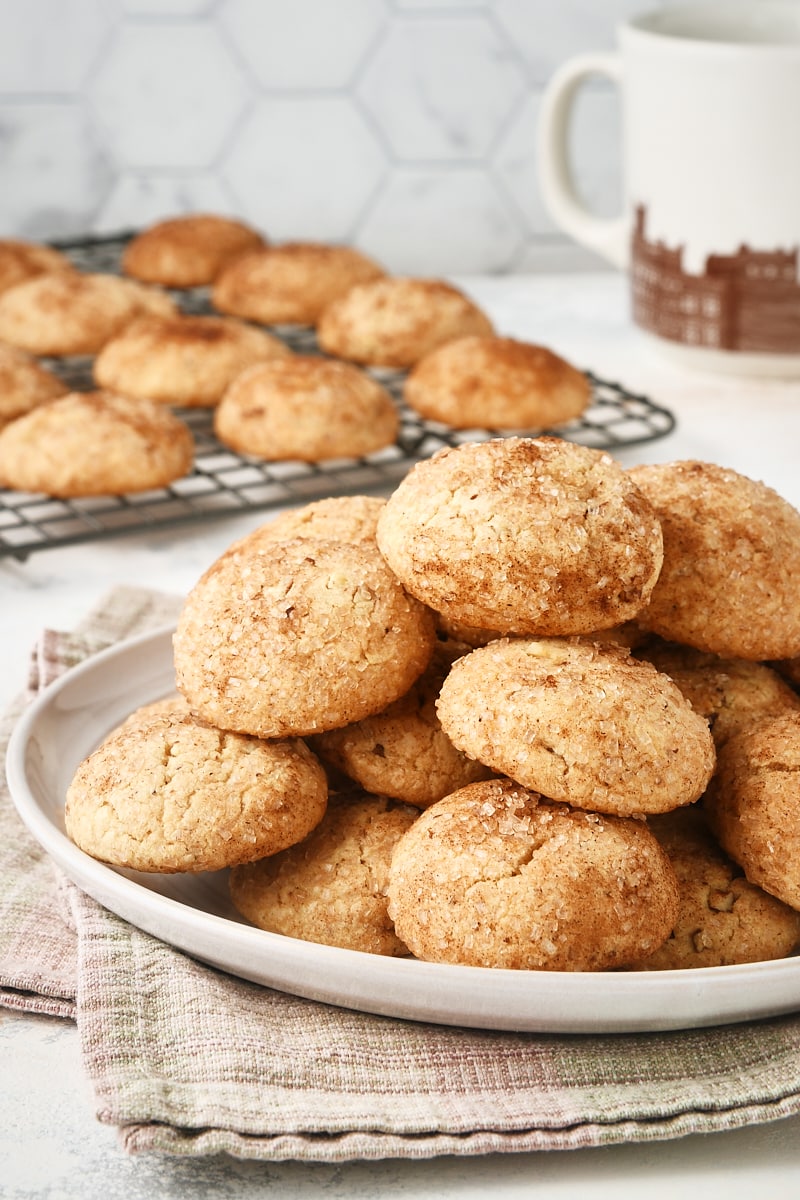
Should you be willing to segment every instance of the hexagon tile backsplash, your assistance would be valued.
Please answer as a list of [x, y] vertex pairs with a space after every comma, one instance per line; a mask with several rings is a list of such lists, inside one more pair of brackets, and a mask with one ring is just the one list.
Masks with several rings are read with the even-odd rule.
[[[534, 150], [537, 109], [542, 86], [561, 61], [578, 51], [612, 47], [616, 21], [657, 1], [653, 0], [294, 0], [0, 0], [0, 236], [54, 239], [140, 227], [169, 214], [197, 210], [239, 214], [276, 240], [303, 239], [354, 243], [395, 272], [461, 274], [589, 265], [590, 260], [555, 230], [537, 193]], [[579, 99], [572, 150], [580, 188], [594, 210], [611, 214], [620, 202], [616, 96], [600, 82]]]

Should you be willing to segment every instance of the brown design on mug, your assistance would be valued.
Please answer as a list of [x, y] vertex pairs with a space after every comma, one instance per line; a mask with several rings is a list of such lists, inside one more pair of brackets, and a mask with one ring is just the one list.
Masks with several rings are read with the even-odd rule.
[[669, 340], [707, 348], [757, 353], [797, 353], [800, 349], [800, 277], [798, 273], [798, 246], [790, 250], [754, 250], [743, 244], [734, 255], [708, 254], [703, 274], [691, 274], [682, 267], [683, 245], [672, 249], [660, 241], [646, 240], [646, 207], [640, 204], [637, 208], [631, 246], [631, 267], [633, 318], [639, 326]]

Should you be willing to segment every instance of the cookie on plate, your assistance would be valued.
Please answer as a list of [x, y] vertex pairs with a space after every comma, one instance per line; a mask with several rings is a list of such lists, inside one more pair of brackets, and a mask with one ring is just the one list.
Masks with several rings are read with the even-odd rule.
[[119, 729], [79, 766], [66, 793], [65, 822], [68, 835], [83, 851], [104, 862], [147, 872], [192, 872], [217, 870], [277, 853], [307, 836], [325, 814], [328, 789], [324, 771], [304, 743], [296, 739], [269, 742], [219, 730], [174, 713], [144, 719]]
[[266, 737], [301, 736], [352, 723], [381, 710], [405, 692], [430, 662], [435, 642], [433, 613], [407, 594], [377, 554], [367, 546], [301, 538], [283, 542], [263, 542], [247, 552], [221, 555], [192, 589], [182, 611], [174, 641], [177, 684], [195, 713], [217, 726]]
[[390, 496], [378, 522], [378, 545], [390, 566], [410, 592], [447, 618], [478, 628], [516, 634], [581, 634], [613, 627], [635, 616], [647, 600], [656, 582], [662, 559], [661, 525], [652, 507], [626, 473], [609, 455], [555, 438], [509, 437], [444, 449], [414, 467]]
[[213, 214], [187, 214], [158, 221], [135, 236], [127, 245], [122, 255], [121, 266], [124, 273], [140, 281], [180, 289], [211, 284], [225, 267], [240, 255], [265, 244], [264, 236], [239, 219]]
[[69, 391], [68, 385], [40, 364], [30, 355], [14, 347], [0, 343], [0, 429], [9, 422], [39, 406]]
[[95, 361], [93, 369], [95, 381], [101, 387], [175, 406], [188, 407], [214, 407], [221, 399], [226, 389], [244, 370], [258, 362], [290, 356], [291, 352], [283, 342], [264, 331], [230, 318], [199, 315], [177, 315], [168, 318], [146, 317], [135, 321], [104, 346]]
[[73, 266], [68, 257], [60, 251], [48, 245], [17, 239], [0, 239], [0, 294], [19, 284], [43, 274], [71, 270]]
[[790, 658], [800, 653], [800, 513], [772, 489], [733, 470], [712, 464], [690, 460], [633, 467], [628, 473], [659, 514], [664, 534], [664, 564], [648, 604], [638, 618], [643, 627], [665, 638], [712, 653], [755, 661]]
[[425, 418], [459, 429], [487, 428], [491, 429], [540, 430], [563, 424], [580, 416], [588, 407], [591, 397], [591, 387], [586, 375], [546, 347], [506, 337], [492, 336], [470, 336], [447, 342], [422, 358], [411, 371], [404, 385], [404, 397], [409, 406]]
[[441, 280], [404, 277], [387, 277], [355, 286], [326, 307], [319, 319], [317, 330], [320, 346], [330, 354], [359, 363], [390, 367], [410, 367], [435, 348], [453, 339], [473, 334], [490, 335], [495, 331], [487, 315], [459, 289]]
[[669, 936], [678, 912], [678, 887], [668, 857], [643, 822], [577, 811], [546, 801], [509, 780], [490, 780], [468, 786], [427, 809], [401, 838], [393, 855], [389, 880], [389, 909], [397, 934], [419, 959], [497, 968], [573, 971], [595, 971], [621, 967], [653, 951]]
[[243, 256], [221, 273], [212, 291], [212, 303], [219, 311], [268, 325], [285, 324], [315, 325], [324, 308], [355, 285], [383, 277], [385, 272], [377, 262], [352, 247], [304, 242], [293, 242], [269, 247]]
[[214, 430], [220, 441], [240, 453], [271, 461], [287, 459], [315, 462], [340, 458], [355, 458], [372, 454], [394, 443], [399, 429], [399, 414], [389, 392], [375, 380], [351, 364], [308, 355], [297, 355], [259, 363], [239, 375], [225, 392], [214, 416]]
[[0, 485], [13, 489], [64, 498], [131, 493], [162, 487], [187, 474], [193, 466], [194, 442], [190, 429], [162, 405], [103, 392], [80, 393], [72, 392], [39, 407], [0, 429]]
[[409, 952], [395, 933], [387, 912], [387, 890], [389, 865], [394, 847], [419, 814], [416, 810], [381, 797], [356, 794], [331, 795], [325, 817], [304, 841], [267, 859], [233, 868], [230, 878], [231, 899], [239, 912], [259, 928], [299, 939], [374, 954], [405, 956]]
[[675, 684], [650, 664], [636, 660], [624, 647], [566, 639], [512, 639], [493, 642], [457, 660], [442, 686], [437, 704], [438, 717], [452, 742], [469, 756], [549, 798], [586, 809], [625, 816], [668, 811], [696, 801], [703, 792], [715, 766], [714, 745], [705, 719], [695, 712]]
[[155, 288], [109, 274], [70, 271], [43, 275], [11, 288], [0, 296], [0, 339], [35, 354], [49, 356], [93, 355], [134, 319], [147, 313], [171, 317], [175, 312], [175, 306], [168, 294]]

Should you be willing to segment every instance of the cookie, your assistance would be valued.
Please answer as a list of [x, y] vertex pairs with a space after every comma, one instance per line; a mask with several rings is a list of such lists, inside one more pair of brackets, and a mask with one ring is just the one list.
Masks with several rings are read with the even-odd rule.
[[355, 285], [383, 277], [385, 272], [378, 263], [355, 249], [345, 246], [303, 242], [296, 242], [269, 247], [243, 256], [221, 273], [212, 292], [212, 303], [219, 311], [268, 325], [283, 324], [315, 325], [324, 308]]
[[121, 259], [121, 268], [125, 274], [141, 281], [179, 289], [211, 284], [225, 267], [242, 254], [265, 244], [264, 237], [241, 220], [214, 214], [187, 214], [159, 221], [137, 235], [126, 246]]
[[59, 378], [38, 363], [32, 356], [11, 346], [0, 343], [0, 428], [16, 418], [57, 397], [66, 393], [69, 389]]
[[704, 806], [711, 826], [723, 848], [742, 868], [750, 881], [795, 909], [800, 910], [800, 758], [800, 713], [789, 713], [758, 725], [755, 729], [732, 736], [719, 751], [717, 771], [704, 799]]
[[19, 284], [43, 274], [73, 269], [71, 262], [65, 254], [50, 246], [38, 243], [15, 239], [0, 239], [0, 294]]
[[195, 443], [188, 427], [168, 410], [149, 401], [133, 399], [104, 392], [72, 393], [45, 404], [10, 423], [0, 433], [0, 486], [63, 498], [132, 493], [163, 487], [192, 470]]
[[627, 474], [609, 455], [555, 438], [509, 437], [444, 449], [414, 467], [390, 496], [378, 522], [378, 545], [390, 566], [411, 593], [450, 620], [501, 633], [556, 635], [590, 633], [617, 625], [637, 615], [653, 590], [662, 562], [661, 527], [654, 510]]
[[648, 826], [668, 855], [678, 882], [681, 906], [674, 928], [665, 943], [651, 955], [634, 965], [634, 969], [649, 970], [691, 969], [779, 959], [791, 954], [800, 941], [800, 914], [747, 880], [739, 867], [725, 855], [709, 831], [701, 811], [692, 807], [648, 819]]
[[261, 543], [292, 540], [296, 538], [336, 541], [363, 545], [377, 551], [375, 538], [378, 516], [385, 503], [382, 497], [359, 495], [346, 495], [320, 499], [298, 508], [285, 510], [230, 545], [225, 554], [247, 553], [257, 548]]
[[93, 369], [95, 381], [101, 387], [175, 406], [188, 407], [212, 407], [219, 403], [225, 390], [246, 368], [264, 360], [287, 357], [291, 352], [284, 343], [266, 332], [232, 319], [212, 316], [177, 315], [166, 318], [143, 317], [129, 325], [103, 348], [95, 361]]
[[396, 956], [408, 955], [408, 950], [395, 933], [387, 912], [386, 892], [391, 855], [399, 839], [418, 816], [416, 810], [377, 796], [354, 795], [331, 795], [325, 816], [311, 834], [301, 843], [266, 859], [233, 868], [230, 878], [231, 899], [239, 912], [259, 928], [299, 939], [369, 953]]
[[94, 273], [86, 274], [73, 271], [42, 275], [19, 285], [0, 295], [0, 339], [35, 354], [48, 356], [95, 355], [113, 337], [135, 318], [147, 313], [163, 316], [173, 315], [176, 310], [173, 302], [166, 292], [109, 274]]
[[404, 384], [404, 397], [409, 406], [425, 418], [459, 429], [486, 428], [490, 429], [541, 430], [564, 424], [580, 416], [588, 407], [591, 397], [591, 387], [585, 374], [545, 347], [505, 337], [493, 336], [471, 336], [450, 341], [429, 353], [415, 365]]
[[217, 730], [176, 713], [152, 717], [120, 730], [80, 764], [66, 793], [65, 828], [71, 839], [87, 853], [104, 862], [147, 872], [183, 872], [214, 871], [274, 854], [303, 839], [321, 821], [327, 805], [327, 783], [323, 769], [301, 740], [267, 741]]
[[372, 549], [336, 541], [296, 539], [258, 545], [249, 553], [223, 554], [198, 581], [185, 602], [173, 644], [177, 684], [195, 713], [218, 726], [264, 737], [302, 736], [349, 724], [381, 710], [405, 693], [429, 663], [436, 642], [432, 613], [409, 595]]
[[240, 453], [271, 461], [288, 459], [314, 462], [340, 458], [357, 458], [372, 454], [394, 443], [399, 429], [399, 416], [391, 395], [376, 381], [351, 364], [326, 360], [315, 356], [295, 355], [258, 364], [241, 374], [225, 392], [213, 419], [218, 440]]
[[310, 744], [320, 758], [360, 784], [367, 792], [389, 796], [420, 808], [425, 808], [469, 783], [490, 777], [491, 769], [469, 758], [455, 747], [442, 728], [436, 712], [436, 700], [454, 659], [464, 649], [441, 643], [436, 647], [431, 663], [407, 693], [380, 713], [349, 726], [317, 735]]
[[463, 292], [442, 280], [402, 277], [389, 277], [357, 285], [327, 306], [320, 316], [317, 329], [320, 346], [330, 354], [359, 363], [379, 366], [410, 367], [439, 346], [454, 339], [470, 335], [491, 335], [494, 331], [490, 319]]
[[658, 512], [664, 535], [664, 562], [658, 582], [638, 620], [645, 628], [667, 639], [720, 655], [758, 661], [793, 657], [800, 653], [800, 513], [769, 487], [721, 466], [692, 460], [631, 468], [630, 475]]
[[389, 913], [398, 935], [418, 958], [430, 961], [527, 970], [595, 971], [621, 967], [655, 950], [671, 932], [678, 912], [678, 888], [669, 860], [643, 822], [576, 811], [546, 801], [507, 779], [472, 784], [427, 809], [401, 838], [393, 855], [389, 880]]
[[760, 721], [791, 711], [800, 711], [800, 698], [777, 672], [765, 665], [741, 659], [721, 657], [658, 639], [652, 639], [640, 650], [640, 656], [654, 664], [658, 670], [670, 676], [690, 702], [694, 710], [707, 719], [717, 748], [736, 733], [750, 729]]
[[696, 801], [707, 785], [715, 764], [714, 744], [705, 719], [695, 712], [675, 684], [650, 664], [636, 660], [623, 648], [568, 639], [498, 640], [463, 657], [454, 664], [441, 689], [436, 709], [442, 726], [454, 744], [471, 757], [551, 799], [586, 809], [625, 816], [668, 811]]

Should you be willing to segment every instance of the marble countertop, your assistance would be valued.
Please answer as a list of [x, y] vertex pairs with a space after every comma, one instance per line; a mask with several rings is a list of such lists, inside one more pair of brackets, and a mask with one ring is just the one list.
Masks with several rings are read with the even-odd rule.
[[[675, 1196], [676, 1188], [700, 1187], [705, 1200], [742, 1200], [759, 1192], [776, 1200], [800, 1195], [800, 1117], [729, 1133], [602, 1149], [419, 1162], [393, 1160], [337, 1166], [244, 1163], [224, 1158], [186, 1161], [162, 1157], [128, 1158], [118, 1147], [114, 1132], [96, 1122], [89, 1088], [81, 1068], [75, 1027], [67, 1022], [0, 1011], [0, 1164], [3, 1200], [43, 1197], [64, 1200], [205, 1196], [246, 1198], [272, 1194], [284, 1197], [412, 1198], [497, 1196], [627, 1200], [646, 1188], [652, 1200]], [[629, 324], [625, 284], [616, 274], [585, 274], [470, 278], [457, 281], [491, 314], [501, 332], [545, 344], [598, 375], [648, 395], [676, 413], [677, 430], [658, 441], [616, 452], [623, 465], [690, 458], [714, 461], [766, 482], [799, 508], [800, 383], [695, 374], [660, 360]], [[114, 585], [128, 583], [184, 594], [213, 559], [234, 539], [267, 519], [268, 514], [248, 514], [175, 531], [126, 536], [100, 543], [39, 551], [23, 562], [0, 558], [0, 632], [3, 654], [0, 701], [5, 706], [24, 684], [29, 648], [42, 627], [69, 629]]]

